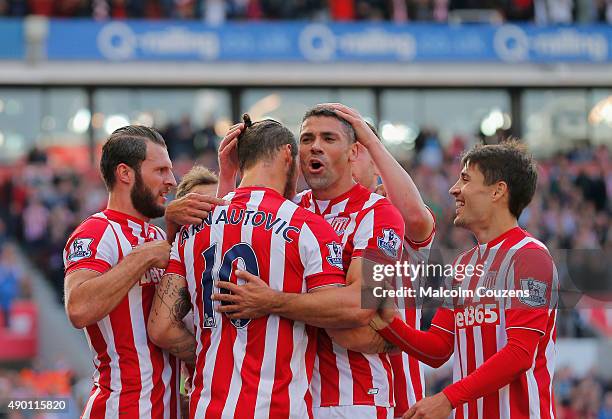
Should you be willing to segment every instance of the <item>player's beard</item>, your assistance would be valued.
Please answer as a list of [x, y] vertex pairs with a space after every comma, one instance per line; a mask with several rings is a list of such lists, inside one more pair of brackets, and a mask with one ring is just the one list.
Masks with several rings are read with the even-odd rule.
[[305, 171], [303, 172], [305, 180], [309, 187], [313, 190], [323, 190], [328, 188], [335, 180], [332, 175], [328, 168], [326, 168], [322, 173], [315, 175], [308, 173]]
[[144, 184], [140, 171], [136, 171], [135, 183], [130, 191], [130, 195], [133, 207], [140, 213], [146, 217], [153, 219], [163, 216], [165, 212], [165, 207], [156, 203], [156, 198], [150, 188]]

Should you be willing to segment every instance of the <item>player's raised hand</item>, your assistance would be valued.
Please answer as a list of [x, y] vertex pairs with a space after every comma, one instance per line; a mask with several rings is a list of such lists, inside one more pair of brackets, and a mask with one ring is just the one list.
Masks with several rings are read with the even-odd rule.
[[377, 142], [379, 141], [376, 135], [368, 125], [362, 116], [360, 115], [358, 111], [340, 103], [324, 103], [323, 105], [333, 109], [336, 114], [341, 118], [346, 120], [352, 125], [356, 135], [357, 141], [364, 145], [367, 149], [373, 142]]
[[220, 301], [223, 303], [217, 307], [216, 310], [227, 315], [232, 319], [251, 319], [260, 317], [271, 313], [274, 305], [276, 291], [272, 289], [260, 278], [246, 271], [236, 269], [235, 273], [238, 278], [247, 282], [241, 286], [228, 281], [218, 281], [216, 284], [218, 288], [229, 291], [231, 293], [216, 293], [212, 295], [212, 300]]
[[209, 212], [213, 210], [216, 205], [228, 205], [227, 201], [211, 196], [192, 192], [178, 199], [174, 200], [166, 206], [165, 216], [166, 222], [170, 222], [179, 225], [185, 225], [200, 224], [204, 219], [208, 217]]
[[163, 269], [167, 267], [169, 261], [171, 246], [166, 240], [155, 240], [141, 244], [133, 249], [130, 255], [135, 255], [135, 257], [142, 257], [149, 261], [149, 266]]
[[238, 137], [244, 129], [244, 123], [239, 123], [234, 125], [230, 128], [220, 144], [218, 154], [218, 159], [220, 171], [232, 174], [237, 173], [239, 169], [237, 151], [237, 145]]
[[442, 392], [433, 396], [427, 397], [421, 400], [415, 404], [403, 415], [402, 419], [444, 419], [448, 418], [452, 410], [452, 405], [446, 396]]

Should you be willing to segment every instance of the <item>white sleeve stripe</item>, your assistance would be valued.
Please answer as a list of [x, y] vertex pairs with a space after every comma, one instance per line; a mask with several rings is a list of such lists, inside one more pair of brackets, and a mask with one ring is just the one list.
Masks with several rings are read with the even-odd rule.
[[439, 326], [435, 324], [431, 324], [431, 327], [435, 327], [439, 329], [449, 333], [453, 335], [455, 335], [455, 333], [454, 332]]
[[372, 209], [364, 216], [358, 226], [353, 238], [354, 246], [355, 250], [365, 249], [367, 247], [369, 240], [373, 237], [374, 233], [374, 210]]
[[304, 222], [300, 233], [298, 246], [299, 246], [300, 259], [304, 268], [304, 278], [305, 278], [311, 275], [319, 273], [323, 271], [322, 260], [322, 256], [320, 251], [319, 242], [307, 224]]
[[505, 328], [507, 329], [505, 330], [514, 329], [523, 329], [535, 331], [540, 333], [544, 335], [545, 333], [544, 331], [539, 329], [526, 327], [520, 326], [509, 326]]
[[113, 266], [117, 264], [119, 260], [119, 253], [117, 240], [111, 226], [109, 224], [105, 230], [97, 246], [95, 258], [103, 260]]

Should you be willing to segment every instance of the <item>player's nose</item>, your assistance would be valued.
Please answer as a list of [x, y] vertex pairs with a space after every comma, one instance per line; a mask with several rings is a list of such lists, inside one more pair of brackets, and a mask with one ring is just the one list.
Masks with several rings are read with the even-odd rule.
[[322, 147], [321, 146], [321, 142], [322, 140], [318, 137], [317, 136], [311, 144], [311, 151], [314, 152], [318, 153], [323, 151]]
[[166, 182], [169, 186], [173, 187], [177, 186], [176, 178], [172, 172], [169, 172], [169, 175], [166, 181]]
[[449, 194], [455, 197], [457, 197], [460, 193], [460, 189], [458, 185], [459, 181], [457, 181], [449, 190]]

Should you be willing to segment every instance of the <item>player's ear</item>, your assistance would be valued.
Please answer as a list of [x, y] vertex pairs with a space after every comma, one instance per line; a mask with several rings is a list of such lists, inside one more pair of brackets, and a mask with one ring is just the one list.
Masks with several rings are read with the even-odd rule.
[[356, 141], [351, 144], [350, 143], [349, 156], [349, 162], [353, 162], [356, 161], [359, 155], [359, 151], [360, 152], [358, 143]]
[[498, 181], [492, 186], [494, 186], [493, 191], [493, 201], [495, 202], [501, 199], [508, 194], [508, 186], [506, 182], [502, 181]]
[[283, 156], [286, 164], [288, 165], [292, 165], [293, 163], [292, 149], [292, 145], [290, 144], [285, 144], [284, 148], [283, 149]]
[[131, 167], [124, 163], [119, 163], [115, 170], [116, 182], [124, 184], [131, 185], [135, 178], [135, 172]]

